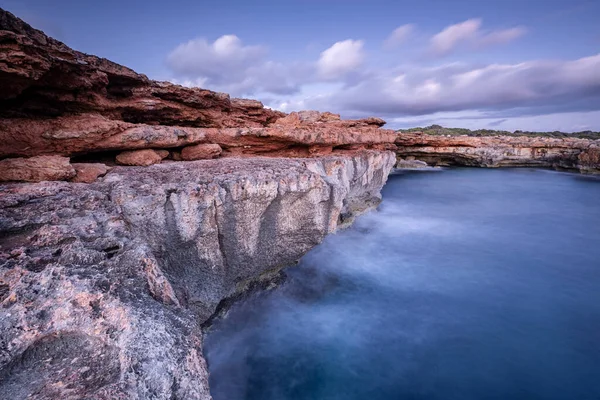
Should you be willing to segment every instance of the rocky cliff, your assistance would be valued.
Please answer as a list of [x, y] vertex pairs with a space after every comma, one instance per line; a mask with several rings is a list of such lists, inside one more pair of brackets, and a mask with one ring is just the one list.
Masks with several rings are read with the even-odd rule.
[[258, 100], [232, 99], [226, 94], [154, 81], [108, 60], [77, 52], [0, 9], [0, 183], [0, 254], [0, 399], [209, 399], [206, 363], [202, 355], [202, 327], [225, 302], [255, 285], [268, 284], [284, 267], [294, 263], [328, 234], [352, 222], [355, 215], [378, 204], [381, 190], [396, 159], [396, 145], [400, 157], [421, 158], [438, 163], [487, 166], [516, 165], [565, 166], [595, 171], [600, 157], [597, 144], [585, 142], [512, 142], [408, 136], [380, 128], [385, 122], [377, 118], [345, 121], [335, 114], [310, 111], [287, 115], [264, 107]]
[[600, 140], [596, 140], [572, 138], [553, 138], [530, 136], [496, 136], [482, 137], [431, 135], [421, 133], [408, 133], [404, 132], [397, 135], [395, 142], [399, 159], [410, 160], [415, 159], [427, 162], [432, 165], [456, 165], [486, 167], [524, 167], [522, 166], [574, 169], [587, 173], [600, 173]]
[[243, 291], [254, 282], [268, 279], [284, 267], [291, 264], [355, 214], [379, 203], [379, 193], [396, 158], [392, 152], [363, 151], [352, 155], [303, 159], [259, 158], [214, 160], [161, 164], [148, 167], [116, 167], [104, 178], [93, 184], [63, 182], [19, 183], [0, 185], [0, 367], [0, 398], [77, 399], [155, 398], [160, 399], [209, 399], [206, 365], [202, 356], [201, 324], [215, 311], [220, 301]]
[[[392, 146], [395, 132], [377, 129], [386, 122], [376, 118], [342, 122], [338, 114], [305, 112], [288, 115], [266, 108], [256, 100], [232, 99], [226, 94], [198, 88], [188, 88], [166, 82], [157, 82], [113, 62], [76, 51], [36, 30], [6, 11], [0, 9], [0, 144], [0, 159], [7, 159], [46, 156], [76, 157], [78, 161], [93, 161], [114, 162], [119, 152], [145, 149], [153, 151], [120, 157], [126, 165], [148, 165], [168, 158], [176, 160], [205, 158], [260, 155], [298, 157], [326, 154], [336, 150], [367, 148], [383, 149]], [[15, 160], [17, 167], [42, 170], [27, 175], [29, 179], [13, 175], [5, 176], [0, 173], [0, 181], [55, 179], [72, 179], [72, 173], [43, 175], [43, 163], [51, 160], [35, 159], [28, 163], [22, 160]], [[185, 147], [212, 144], [211, 150], [197, 147], [187, 151]], [[4, 163], [3, 170], [16, 169], [10, 161]], [[50, 164], [57, 165], [60, 161], [55, 160]]]
[[227, 94], [196, 88], [186, 88], [166, 82], [157, 82], [111, 61], [79, 52], [33, 28], [13, 15], [0, 9], [0, 117], [11, 119], [2, 126], [4, 130], [25, 120], [42, 121], [49, 118], [62, 116], [65, 124], [69, 124], [67, 116], [88, 114], [103, 117], [109, 120], [133, 123], [204, 127], [262, 126], [282, 115], [278, 112], [266, 109], [257, 101], [230, 98]]
[[355, 215], [380, 203], [380, 191], [394, 162], [394, 131], [379, 129], [385, 122], [376, 118], [347, 121], [332, 113], [302, 112], [288, 115], [268, 109], [255, 100], [232, 99], [226, 94], [154, 81], [110, 61], [75, 51], [34, 29], [9, 13], [0, 9], [0, 182], [0, 240], [0, 399], [209, 399], [208, 374], [202, 351], [202, 327], [223, 303], [254, 286], [266, 284], [337, 228], [351, 223]]

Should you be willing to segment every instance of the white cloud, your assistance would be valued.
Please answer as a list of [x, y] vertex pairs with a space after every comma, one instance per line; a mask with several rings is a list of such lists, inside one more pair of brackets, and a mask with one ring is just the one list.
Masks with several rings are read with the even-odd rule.
[[495, 119], [504, 118], [506, 112], [518, 113], [544, 114], [561, 111], [600, 110], [600, 54], [571, 61], [547, 61], [539, 60], [513, 64], [496, 64], [475, 68], [459, 64], [453, 64], [432, 68], [412, 67], [394, 71], [379, 71], [355, 85], [343, 87], [326, 97], [307, 99], [305, 106], [355, 116], [375, 115], [384, 116], [423, 115], [445, 111], [474, 110], [503, 110], [504, 114], [494, 115]]
[[213, 78], [222, 74], [223, 70], [237, 72], [251, 65], [255, 65], [261, 62], [267, 50], [261, 46], [244, 46], [241, 40], [236, 35], [224, 35], [219, 38], [212, 44], [203, 38], [198, 38], [179, 45], [167, 56], [167, 63], [172, 70], [181, 75], [190, 78], [195, 78], [204, 77]]
[[484, 31], [481, 29], [482, 23], [481, 19], [470, 19], [461, 23], [448, 26], [430, 39], [430, 45], [429, 49], [431, 54], [437, 56], [444, 56], [451, 53], [461, 46], [476, 48], [486, 47], [494, 45], [504, 44], [514, 40], [526, 33], [526, 29], [522, 27], [517, 27], [508, 29], [491, 31]]
[[167, 56], [167, 64], [176, 77], [172, 81], [189, 85], [195, 85], [229, 93], [235, 96], [250, 95], [254, 93], [265, 92], [281, 94], [289, 94], [298, 91], [300, 80], [312, 74], [311, 67], [300, 63], [286, 65], [265, 59], [268, 52], [264, 46], [246, 46], [236, 35], [223, 35], [212, 43], [203, 38], [195, 39], [179, 45]]
[[432, 37], [430, 43], [432, 52], [437, 55], [445, 55], [454, 50], [456, 46], [463, 42], [475, 39], [479, 31], [481, 24], [481, 19], [470, 19], [461, 23], [449, 26], [437, 34]]
[[302, 86], [320, 82], [331, 81], [348, 82], [352, 79], [358, 79], [361, 66], [365, 58], [363, 48], [364, 42], [360, 40], [347, 40], [336, 43], [321, 53], [320, 58], [312, 62], [296, 62], [284, 63], [268, 60], [266, 48], [262, 46], [246, 46], [236, 35], [224, 35], [211, 44], [205, 39], [195, 39], [177, 46], [167, 57], [167, 65], [174, 74], [172, 81], [191, 86], [195, 85], [229, 93], [235, 96], [248, 96], [269, 93], [277, 95], [287, 95], [299, 92]]
[[319, 74], [322, 78], [327, 79], [339, 78], [348, 73], [358, 68], [363, 62], [365, 58], [363, 49], [364, 43], [362, 40], [349, 40], [338, 42], [326, 50], [322, 52], [317, 64]]
[[[258, 97], [271, 106], [288, 112], [303, 109], [315, 109], [338, 112], [347, 117], [358, 117], [374, 115], [386, 118], [415, 117], [425, 120], [435, 113], [485, 112], [490, 126], [505, 127], [511, 119], [524, 116], [600, 110], [600, 54], [571, 61], [539, 60], [508, 64], [470, 65], [462, 61], [431, 66], [407, 65], [395, 68], [370, 68], [365, 64], [366, 57], [363, 40], [348, 40], [337, 42], [321, 53], [320, 57], [310, 62], [283, 63], [269, 60], [264, 46], [245, 46], [237, 36], [229, 35], [210, 43], [203, 39], [197, 39], [178, 46], [168, 57], [168, 63], [174, 73], [177, 82], [230, 93], [234, 96]], [[482, 31], [480, 20], [470, 20], [451, 29], [447, 28], [435, 37], [436, 49], [440, 52], [452, 52], [458, 45], [484, 46], [505, 43], [523, 34], [522, 28], [492, 31]]]
[[414, 30], [414, 24], [406, 24], [396, 28], [384, 42], [384, 46], [389, 49], [397, 47], [405, 42]]
[[525, 28], [521, 27], [517, 27], [509, 29], [494, 31], [484, 35], [478, 40], [478, 46], [488, 46], [504, 44], [508, 43], [522, 36], [527, 32]]

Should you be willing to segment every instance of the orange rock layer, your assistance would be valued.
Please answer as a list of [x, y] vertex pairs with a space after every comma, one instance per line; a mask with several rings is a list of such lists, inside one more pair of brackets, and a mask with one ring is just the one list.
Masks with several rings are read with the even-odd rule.
[[[0, 159], [49, 155], [66, 157], [83, 156], [93, 153], [128, 151], [116, 159], [117, 163], [128, 165], [148, 165], [160, 162], [165, 156], [159, 156], [151, 150], [167, 150], [171, 159], [193, 160], [203, 158], [262, 155], [290, 157], [307, 157], [328, 154], [336, 150], [381, 149], [393, 147], [395, 132], [379, 129], [385, 122], [376, 118], [342, 122], [338, 114], [311, 112], [286, 114], [266, 108], [257, 100], [232, 99], [226, 94], [198, 88], [188, 88], [166, 82], [157, 82], [113, 62], [76, 51], [35, 29], [6, 11], [0, 9], [0, 144]], [[135, 150], [148, 150], [143, 153], [130, 153]], [[6, 180], [6, 174], [0, 173], [0, 180]]]

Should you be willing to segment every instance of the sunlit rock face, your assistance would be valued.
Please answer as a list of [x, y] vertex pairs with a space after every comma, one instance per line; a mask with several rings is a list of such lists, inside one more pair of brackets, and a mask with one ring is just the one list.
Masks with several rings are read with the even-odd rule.
[[[0, 143], [0, 158], [31, 157], [44, 155], [81, 156], [103, 152], [126, 152], [121, 163], [128, 165], [148, 165], [160, 162], [162, 158], [149, 156], [151, 151], [166, 152], [172, 159], [189, 160], [236, 156], [313, 157], [351, 149], [393, 149], [394, 131], [379, 129], [386, 122], [378, 118], [343, 121], [338, 114], [305, 111], [288, 115], [265, 107], [258, 100], [232, 99], [226, 94], [198, 88], [188, 88], [166, 82], [154, 81], [130, 69], [107, 60], [79, 52], [33, 28], [13, 15], [0, 9]], [[145, 155], [132, 156], [133, 150], [146, 150]]]
[[202, 354], [201, 324], [214, 313], [220, 301], [243, 291], [251, 284], [298, 260], [307, 251], [356, 214], [378, 204], [381, 190], [396, 159], [392, 152], [363, 151], [348, 155], [306, 159], [236, 158], [159, 164], [148, 167], [115, 167], [96, 183], [43, 182], [32, 184], [6, 184], [0, 187], [0, 303], [0, 398], [18, 399], [34, 394], [38, 399], [71, 398], [142, 398], [209, 399], [206, 367]]
[[432, 135], [416, 133], [401, 133], [396, 136], [397, 153], [400, 159], [418, 159], [434, 165], [457, 165], [487, 167], [514, 167], [527, 166], [577, 169], [583, 172], [595, 173], [600, 171], [600, 162], [598, 156], [600, 145], [600, 140], [596, 140], [573, 138], [559, 138], [512, 136], [501, 136], [479, 137]]
[[265, 108], [258, 100], [232, 99], [226, 94], [198, 88], [187, 88], [166, 82], [156, 82], [128, 68], [105, 59], [79, 52], [33, 28], [10, 13], [0, 9], [0, 50], [3, 56], [0, 66], [0, 114], [3, 119], [50, 118], [83, 114], [102, 116], [109, 120], [135, 123], [204, 127], [262, 126], [284, 114]]

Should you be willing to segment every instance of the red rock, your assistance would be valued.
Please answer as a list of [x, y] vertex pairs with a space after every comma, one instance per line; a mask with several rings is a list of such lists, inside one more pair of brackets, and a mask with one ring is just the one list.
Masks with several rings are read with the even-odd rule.
[[376, 117], [369, 117], [364, 119], [358, 120], [359, 122], [367, 125], [371, 125], [379, 127], [386, 125], [386, 121], [380, 118]]
[[4, 145], [0, 147], [0, 157], [31, 156], [49, 154], [71, 155], [102, 151], [127, 150], [150, 148], [160, 148], [179, 147], [197, 143], [206, 142], [205, 133], [206, 129], [157, 125], [133, 124], [121, 121], [112, 120], [98, 114], [82, 114], [75, 116], [66, 116], [50, 119], [10, 118], [0, 118], [0, 139]]
[[320, 122], [339, 121], [341, 118], [339, 114], [334, 114], [329, 112], [309, 111], [301, 111], [297, 113], [300, 120], [306, 122]]
[[600, 173], [600, 143], [595, 147], [591, 147], [583, 151], [578, 155], [579, 165], [580, 169], [584, 172], [593, 173]]
[[163, 159], [168, 158], [170, 154], [171, 153], [167, 150], [163, 150], [159, 149], [160, 150], [155, 150], [158, 155]]
[[76, 176], [70, 180], [73, 182], [86, 183], [91, 183], [97, 180], [97, 178], [104, 175], [108, 172], [109, 168], [105, 164], [99, 163], [73, 163], [72, 165], [76, 172]]
[[107, 60], [79, 52], [33, 28], [7, 11], [0, 9], [0, 51], [2, 58], [0, 65], [0, 99], [14, 99], [9, 103], [2, 106], [0, 117], [7, 118], [34, 116], [54, 117], [89, 112], [98, 113], [111, 119], [137, 123], [207, 127], [262, 126], [280, 117], [283, 113], [262, 107], [262, 103], [254, 100], [232, 99], [226, 94], [198, 88], [188, 88], [166, 82], [153, 81], [130, 69]]
[[189, 146], [182, 149], [180, 156], [182, 160], [187, 161], [206, 159], [210, 159], [219, 157], [222, 151], [221, 147], [217, 144], [199, 144], [197, 145]]
[[303, 122], [298, 113], [291, 113], [290, 115], [267, 127], [261, 128], [206, 130], [206, 139], [214, 143], [218, 143], [224, 150], [223, 156], [240, 156], [261, 155], [283, 157], [305, 157], [312, 156], [308, 149], [313, 146], [331, 146], [333, 151], [353, 149], [395, 149], [394, 142], [397, 135], [394, 131], [378, 128], [372, 125], [368, 125], [358, 120], [335, 120], [327, 122]]
[[179, 151], [172, 151], [170, 154], [170, 158], [175, 161], [182, 161], [181, 154], [181, 152]]
[[308, 151], [311, 156], [318, 156], [327, 155], [331, 154], [333, 150], [333, 146], [323, 145], [314, 145], [309, 147]]
[[75, 170], [71, 164], [69, 158], [58, 156], [39, 156], [28, 158], [17, 158], [5, 159], [0, 161], [0, 181], [21, 181], [34, 182], [47, 181], [68, 180], [76, 175]]
[[[216, 148], [207, 154], [200, 152], [208, 142], [223, 148], [223, 156], [251, 156], [300, 157], [319, 156], [331, 152], [365, 149], [387, 149], [392, 147], [396, 136], [392, 130], [377, 129], [385, 122], [377, 118], [354, 120], [341, 120], [339, 114], [304, 111], [288, 115], [265, 108], [259, 101], [246, 99], [231, 99], [228, 95], [197, 88], [186, 88], [165, 82], [156, 82], [127, 68], [103, 59], [78, 52], [34, 29], [8, 12], [0, 10], [0, 52], [3, 57], [0, 67], [0, 100], [6, 100], [0, 110], [0, 158], [46, 155], [78, 156], [93, 152], [163, 149], [159, 157], [166, 157], [168, 150], [198, 145], [195, 155], [182, 156], [183, 160], [217, 156]], [[119, 155], [120, 163], [131, 165], [148, 165], [159, 161], [153, 152], [129, 161], [123, 161], [132, 155]], [[178, 159], [179, 154], [172, 154], [171, 159]]]
[[154, 164], [160, 163], [163, 158], [161, 154], [154, 150], [148, 149], [143, 150], [125, 151], [116, 156], [116, 160], [118, 164], [124, 165], [135, 166], [148, 166]]

